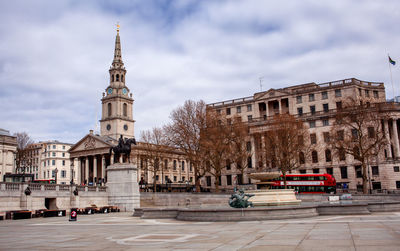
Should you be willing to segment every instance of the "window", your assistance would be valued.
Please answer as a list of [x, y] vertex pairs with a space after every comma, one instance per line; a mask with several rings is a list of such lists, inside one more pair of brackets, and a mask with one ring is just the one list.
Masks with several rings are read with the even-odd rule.
[[379, 167], [377, 166], [373, 166], [371, 167], [372, 171], [372, 175], [379, 176]]
[[338, 150], [339, 154], [339, 160], [342, 161], [346, 160], [346, 156], [345, 149], [343, 148], [341, 148]]
[[312, 115], [314, 115], [316, 111], [315, 106], [315, 105], [311, 106], [310, 107], [310, 111]]
[[50, 160], [47, 160], [47, 166], [50, 166]]
[[53, 145], [53, 149], [56, 149], [56, 145]]
[[231, 170], [231, 162], [228, 158], [226, 161], [226, 168], [227, 170]]
[[340, 101], [338, 102], [336, 102], [336, 106], [337, 110], [341, 110], [342, 108], [342, 102]]
[[325, 126], [329, 126], [329, 118], [323, 118], [322, 121], [322, 125]]
[[311, 128], [315, 128], [316, 124], [315, 126], [315, 121], [309, 121], [309, 127]]
[[252, 148], [251, 146], [251, 142], [249, 141], [247, 141], [246, 144], [246, 148], [247, 152], [251, 152]]
[[323, 91], [325, 92], [322, 92], [322, 99], [328, 99], [328, 95], [327, 91]]
[[340, 167], [341, 174], [341, 178], [343, 179], [347, 179], [348, 178], [347, 167], [345, 166], [341, 166], [343, 167]]
[[352, 129], [351, 131], [352, 135], [352, 139], [355, 140], [359, 139], [358, 138], [358, 133], [357, 129]]
[[123, 116], [127, 116], [127, 105], [125, 102], [123, 105]]
[[174, 182], [178, 181], [177, 180], [177, 176], [174, 176]]
[[330, 149], [326, 149], [325, 152], [325, 156], [326, 162], [331, 162], [332, 161], [332, 157], [331, 150]]
[[62, 149], [65, 150], [65, 145], [64, 146], [63, 144]]
[[359, 90], [359, 96], [362, 96], [362, 91], [359, 87], [358, 92]]
[[110, 103], [108, 103], [107, 107], [108, 105], [108, 116], [111, 116], [112, 114], [112, 104]]
[[55, 163], [55, 160], [52, 160], [52, 164], [54, 167]]
[[183, 171], [185, 171], [185, 162], [183, 161], [181, 162], [182, 170]]
[[241, 113], [241, 106], [238, 106], [236, 107], [237, 113]]
[[342, 90], [338, 89], [336, 90], [335, 91], [335, 97], [341, 97], [342, 96], [341, 91]]
[[211, 176], [206, 176], [206, 184], [209, 188], [211, 185]]
[[381, 188], [381, 182], [372, 182], [372, 189], [375, 190], [380, 190]]
[[247, 118], [249, 122], [252, 121], [252, 115], [248, 115]]
[[312, 162], [314, 163], [318, 163], [318, 155], [317, 151], [312, 151]]
[[400, 170], [399, 166], [394, 166], [393, 169], [394, 167], [394, 172], [400, 172]]
[[125, 75], [121, 74], [121, 79], [122, 83], [124, 80], [124, 76]]
[[316, 174], [320, 173], [318, 168], [314, 169], [313, 168], [313, 173]]
[[375, 131], [374, 127], [368, 127], [368, 137], [370, 138], [374, 138], [375, 136]]
[[226, 114], [229, 115], [231, 114], [231, 109], [230, 108], [226, 108]]
[[217, 109], [216, 112], [219, 114], [221, 114], [221, 109]]
[[369, 90], [365, 90], [365, 96], [368, 97], [369, 97]]
[[302, 103], [302, 96], [297, 96], [296, 99], [297, 104]]
[[358, 165], [359, 166], [355, 166], [356, 179], [357, 178], [362, 178], [362, 166]]
[[329, 104], [327, 103], [325, 104], [323, 104], [323, 110], [324, 112], [328, 112], [329, 110]]
[[400, 181], [396, 181], [396, 189], [400, 189]]
[[305, 156], [303, 152], [300, 152], [299, 155], [299, 160], [300, 164], [305, 164]]
[[311, 134], [310, 135], [311, 144], [316, 144], [317, 142], [317, 138], [315, 133]]
[[228, 186], [232, 185], [232, 176], [231, 175], [227, 175], [226, 177], [227, 183]]
[[111, 75], [111, 81], [114, 82], [114, 75]]
[[373, 91], [374, 98], [379, 98], [379, 94], [378, 91]]
[[300, 174], [306, 174], [306, 170], [304, 169], [299, 170], [300, 172]]
[[62, 160], [62, 165], [65, 166], [65, 160]]
[[66, 178], [66, 171], [64, 170], [61, 171], [61, 176], [62, 178]]
[[309, 102], [315, 101], [315, 95], [313, 94], [309, 94]]
[[159, 175], [156, 175], [155, 180], [158, 181], [159, 181]]
[[330, 141], [330, 133], [328, 132], [323, 132], [324, 141], [325, 143], [329, 143]]
[[173, 170], [176, 170], [177, 168], [177, 161], [175, 160], [173, 160]]
[[253, 158], [249, 157], [247, 159], [247, 168], [252, 168], [252, 159]]
[[65, 157], [65, 153], [62, 153], [62, 157]]
[[333, 175], [333, 168], [326, 168], [326, 173], [332, 175]]
[[52, 152], [52, 156], [55, 157], [56, 156], [56, 152]]
[[302, 116], [303, 114], [303, 108], [302, 107], [298, 107], [297, 110], [299, 116]]
[[250, 104], [247, 105], [247, 110], [248, 112], [252, 111], [252, 105]]
[[243, 175], [241, 174], [237, 174], [237, 184], [239, 185], [243, 185]]
[[116, 81], [119, 81], [119, 74], [116, 74]]

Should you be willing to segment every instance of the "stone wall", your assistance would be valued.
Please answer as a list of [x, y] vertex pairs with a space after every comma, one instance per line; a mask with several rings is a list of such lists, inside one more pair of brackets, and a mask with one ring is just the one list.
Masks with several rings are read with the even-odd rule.
[[140, 192], [141, 207], [181, 207], [206, 206], [211, 205], [218, 206], [227, 205], [231, 194], [223, 194], [201, 193], [162, 193]]

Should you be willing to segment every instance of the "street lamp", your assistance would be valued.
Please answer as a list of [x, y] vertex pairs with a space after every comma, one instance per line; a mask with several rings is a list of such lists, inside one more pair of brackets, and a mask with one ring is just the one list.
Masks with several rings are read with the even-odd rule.
[[74, 184], [74, 163], [73, 159], [69, 161], [71, 161], [70, 169], [71, 167], [71, 179], [70, 183], [71, 185]]
[[57, 177], [58, 169], [56, 168], [54, 169], [55, 177], [55, 184], [57, 184]]

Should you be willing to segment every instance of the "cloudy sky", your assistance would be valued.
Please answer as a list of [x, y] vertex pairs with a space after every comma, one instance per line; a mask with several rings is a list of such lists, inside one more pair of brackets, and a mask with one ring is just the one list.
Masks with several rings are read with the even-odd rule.
[[392, 69], [395, 94], [400, 96], [400, 0], [332, 1], [270, 1], [264, 0], [224, 1], [156, 0], [130, 1], [66, 1], [14, 0], [0, 2], [0, 127], [13, 133], [25, 131], [35, 140], [57, 140], [74, 143], [96, 126], [96, 120], [100, 119], [102, 93], [108, 85], [108, 70], [112, 61], [117, 21], [121, 26], [122, 55], [127, 71], [126, 82], [134, 96], [135, 136], [139, 137], [141, 131], [169, 123], [169, 113], [189, 99], [196, 100], [202, 99], [209, 103], [249, 96], [260, 91], [260, 77], [264, 90], [311, 82], [320, 83], [353, 77], [368, 81], [385, 82], [387, 98], [393, 97], [387, 54], [398, 62]]

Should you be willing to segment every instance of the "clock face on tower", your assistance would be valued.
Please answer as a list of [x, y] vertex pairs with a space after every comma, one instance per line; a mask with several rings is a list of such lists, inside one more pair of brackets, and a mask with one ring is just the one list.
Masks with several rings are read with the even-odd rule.
[[127, 93], [127, 89], [125, 88], [124, 87], [122, 91], [125, 96]]
[[108, 94], [112, 94], [113, 90], [112, 88], [109, 88], [107, 91]]
[[124, 130], [127, 131], [128, 129], [128, 127], [125, 123], [124, 128]]
[[109, 124], [107, 124], [106, 129], [109, 131], [111, 129], [111, 125]]

